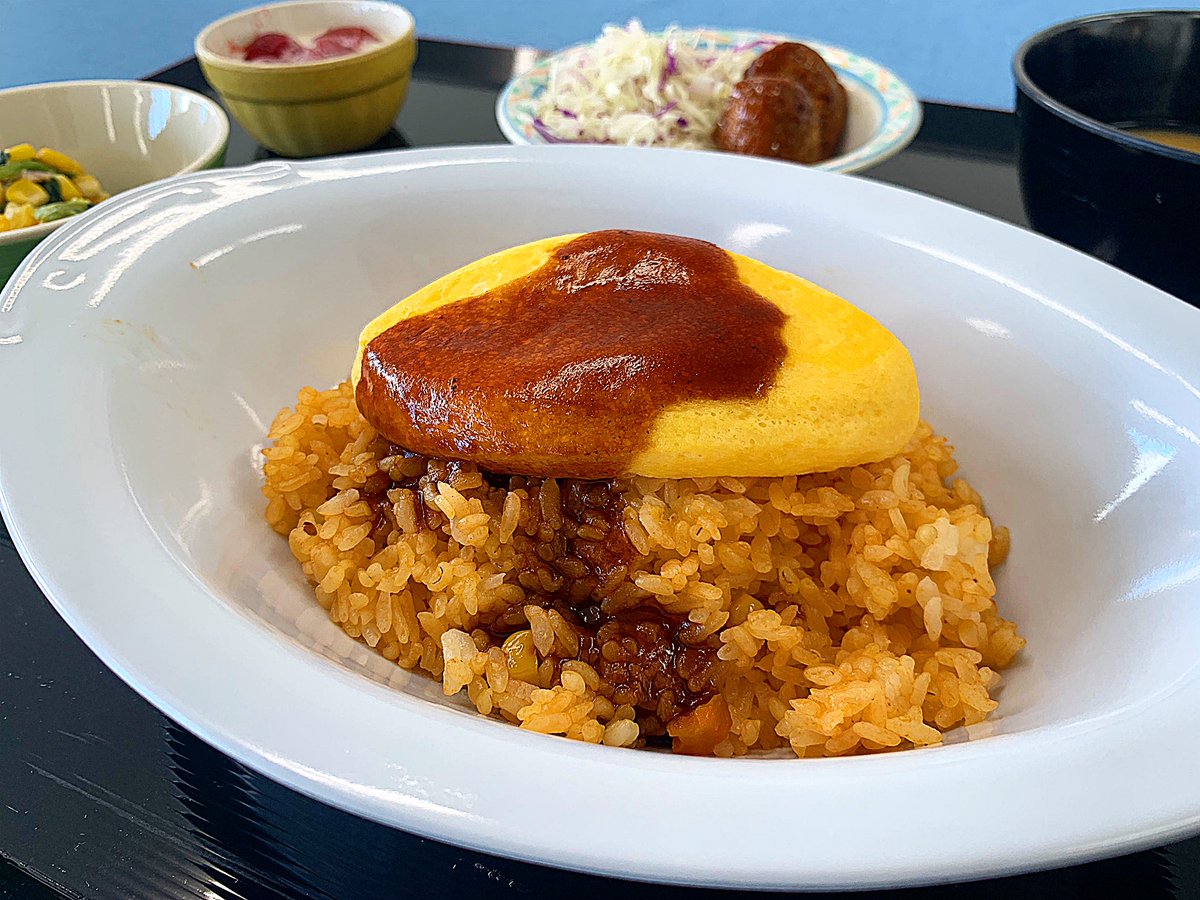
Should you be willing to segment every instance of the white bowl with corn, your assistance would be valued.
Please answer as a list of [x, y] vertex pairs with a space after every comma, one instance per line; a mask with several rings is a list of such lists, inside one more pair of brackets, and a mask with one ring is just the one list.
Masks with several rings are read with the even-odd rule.
[[30, 250], [53, 230], [120, 191], [170, 176], [222, 165], [229, 134], [228, 118], [216, 103], [200, 94], [172, 86], [136, 81], [77, 81], [33, 85], [0, 91], [0, 284], [7, 280]]

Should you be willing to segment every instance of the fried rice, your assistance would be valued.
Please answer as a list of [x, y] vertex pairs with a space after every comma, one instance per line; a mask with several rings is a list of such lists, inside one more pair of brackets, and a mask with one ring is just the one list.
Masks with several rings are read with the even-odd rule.
[[979, 495], [956, 471], [952, 446], [923, 422], [901, 454], [881, 462], [799, 477], [664, 479], [628, 477], [601, 482], [529, 478], [481, 471], [471, 464], [420, 457], [389, 444], [360, 416], [349, 382], [325, 392], [306, 387], [273, 421], [264, 455], [266, 519], [284, 537], [334, 623], [396, 664], [440, 680], [447, 695], [464, 693], [477, 710], [534, 731], [620, 747], [674, 746], [675, 751], [727, 757], [788, 748], [800, 757], [836, 756], [937, 744], [950, 729], [980, 723], [996, 709], [1000, 670], [1011, 664], [1026, 642], [997, 609], [992, 571], [1008, 555], [1009, 532], [992, 526]]

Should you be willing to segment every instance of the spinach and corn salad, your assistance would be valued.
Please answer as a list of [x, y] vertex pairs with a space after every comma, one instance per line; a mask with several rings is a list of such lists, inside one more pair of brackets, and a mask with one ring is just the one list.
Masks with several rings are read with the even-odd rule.
[[0, 150], [0, 201], [3, 205], [3, 214], [0, 218], [0, 232], [24, 228], [61, 219], [83, 212], [109, 196], [95, 176], [87, 173], [78, 161], [48, 146], [37, 150], [30, 144], [22, 143]]

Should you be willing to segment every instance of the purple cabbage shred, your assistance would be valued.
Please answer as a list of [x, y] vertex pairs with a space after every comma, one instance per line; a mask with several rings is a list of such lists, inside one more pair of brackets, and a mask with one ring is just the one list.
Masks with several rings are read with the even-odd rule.
[[761, 40], [761, 39], [739, 45], [732, 48], [734, 52], [740, 52], [753, 49], [769, 49], [777, 45], [776, 41]]
[[677, 73], [678, 69], [676, 57], [672, 48], [668, 46], [666, 52], [667, 65], [663, 68], [657, 90], [662, 91], [665, 86], [668, 77]]
[[537, 133], [545, 140], [549, 143], [563, 143], [570, 142], [553, 133], [540, 117], [532, 120], [532, 126]]

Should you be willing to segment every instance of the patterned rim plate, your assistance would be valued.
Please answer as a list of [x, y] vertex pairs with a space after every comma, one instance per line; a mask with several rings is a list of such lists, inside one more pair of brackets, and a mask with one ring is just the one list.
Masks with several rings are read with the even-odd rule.
[[[811, 166], [817, 169], [848, 173], [863, 171], [895, 155], [913, 140], [921, 124], [921, 106], [912, 90], [892, 72], [872, 60], [842, 48], [810, 40], [802, 42], [818, 51], [836, 72], [843, 84], [856, 84], [880, 109], [880, 125], [866, 141], [854, 149]], [[499, 96], [496, 107], [496, 119], [501, 130], [510, 143], [527, 145], [549, 143], [534, 127], [536, 101], [547, 88], [551, 66], [566, 55], [589, 44], [580, 44], [541, 58], [532, 68], [510, 80]], [[754, 42], [774, 43], [801, 40], [788, 36], [756, 32], [700, 29], [688, 32], [721, 47], [731, 47]]]

